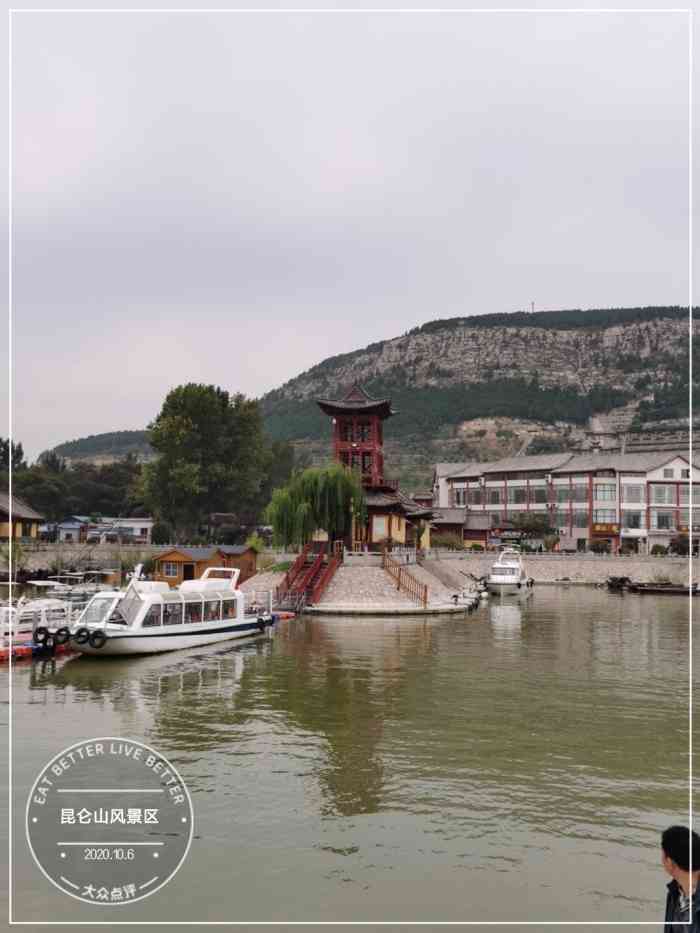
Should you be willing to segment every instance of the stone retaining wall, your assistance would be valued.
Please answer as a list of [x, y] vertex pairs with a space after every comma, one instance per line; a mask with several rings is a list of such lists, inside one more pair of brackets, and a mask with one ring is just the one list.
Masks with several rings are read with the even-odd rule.
[[[666, 578], [675, 583], [686, 583], [688, 579], [688, 560], [684, 558], [621, 557], [584, 555], [572, 556], [523, 555], [523, 561], [528, 573], [538, 583], [554, 583], [568, 580], [572, 582], [593, 584], [604, 583], [609, 576], [627, 576], [638, 582], [653, 582], [659, 578]], [[471, 573], [477, 576], [487, 575], [496, 558], [495, 554], [467, 555], [457, 555], [424, 561], [423, 566], [444, 580], [446, 575], [440, 570], [448, 570], [451, 579], [456, 582], [463, 579], [458, 571]], [[700, 582], [699, 560], [693, 560], [693, 582]]]

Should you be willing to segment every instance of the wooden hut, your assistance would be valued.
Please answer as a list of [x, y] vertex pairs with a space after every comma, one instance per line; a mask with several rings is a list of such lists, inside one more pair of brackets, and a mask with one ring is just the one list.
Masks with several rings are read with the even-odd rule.
[[211, 546], [191, 547], [177, 546], [159, 554], [155, 562], [156, 566], [154, 580], [164, 582], [174, 587], [186, 580], [198, 579], [208, 567], [240, 568], [239, 584], [255, 574], [257, 570], [257, 553], [253, 548], [243, 545], [236, 546], [220, 545]]

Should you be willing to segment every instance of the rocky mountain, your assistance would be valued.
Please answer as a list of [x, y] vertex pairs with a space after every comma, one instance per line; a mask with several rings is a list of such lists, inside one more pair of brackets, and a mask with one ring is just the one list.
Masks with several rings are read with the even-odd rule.
[[[275, 438], [292, 440], [318, 463], [330, 456], [330, 426], [315, 404], [316, 397], [334, 398], [356, 380], [377, 396], [390, 395], [400, 414], [386, 422], [387, 470], [413, 488], [427, 483], [431, 464], [437, 461], [495, 457], [513, 453], [600, 446], [660, 446], [667, 441], [677, 446], [687, 427], [689, 325], [687, 310], [673, 306], [486, 315], [433, 321], [398, 337], [323, 361], [260, 399], [269, 432]], [[101, 452], [99, 436], [56, 448], [70, 457], [115, 455], [118, 436], [113, 434]], [[130, 444], [148, 455], [141, 432], [120, 432]]]

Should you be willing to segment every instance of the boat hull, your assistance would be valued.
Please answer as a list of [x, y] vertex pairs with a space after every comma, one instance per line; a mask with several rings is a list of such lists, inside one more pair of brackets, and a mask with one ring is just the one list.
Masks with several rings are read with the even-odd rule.
[[219, 642], [259, 635], [266, 631], [270, 623], [262, 623], [255, 619], [232, 625], [222, 629], [202, 629], [185, 633], [181, 631], [166, 632], [161, 631], [157, 634], [139, 634], [135, 632], [128, 634], [108, 634], [105, 644], [101, 648], [94, 647], [88, 643], [80, 645], [73, 640], [71, 644], [81, 653], [93, 656], [127, 656], [153, 654], [206, 645]]
[[519, 581], [502, 582], [487, 580], [487, 588], [490, 593], [496, 595], [520, 595], [528, 591], [527, 580]]

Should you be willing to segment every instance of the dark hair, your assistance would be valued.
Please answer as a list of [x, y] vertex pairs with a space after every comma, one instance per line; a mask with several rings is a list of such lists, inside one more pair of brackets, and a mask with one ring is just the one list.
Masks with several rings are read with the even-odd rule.
[[[682, 871], [688, 871], [690, 866], [690, 830], [686, 827], [676, 825], [668, 828], [662, 833], [661, 844], [664, 852]], [[700, 836], [693, 830], [692, 835], [692, 863], [693, 871], [700, 871]]]

